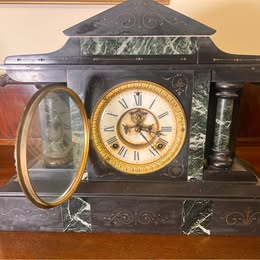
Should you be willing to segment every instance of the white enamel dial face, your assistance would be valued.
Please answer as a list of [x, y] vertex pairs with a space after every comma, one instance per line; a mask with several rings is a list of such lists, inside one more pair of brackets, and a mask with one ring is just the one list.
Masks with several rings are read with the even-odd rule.
[[166, 165], [176, 157], [184, 142], [186, 134], [186, 123], [185, 114], [181, 105], [177, 99], [172, 93], [161, 86], [152, 82], [144, 81], [129, 81], [116, 86], [105, 94], [96, 107], [93, 113], [92, 120], [92, 139], [95, 147], [102, 159], [120, 171], [133, 174], [146, 174], [160, 169]]

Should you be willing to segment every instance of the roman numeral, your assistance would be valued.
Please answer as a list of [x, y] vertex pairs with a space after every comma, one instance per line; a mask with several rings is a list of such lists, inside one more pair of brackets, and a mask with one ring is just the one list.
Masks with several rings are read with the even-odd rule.
[[106, 114], [112, 116], [114, 117], [118, 117], [118, 115], [114, 114], [109, 112], [109, 113]]
[[160, 138], [159, 138], [158, 142], [163, 143], [165, 145], [169, 144], [168, 143], [168, 141], [164, 139]]
[[128, 106], [125, 100], [122, 98], [122, 99], [118, 101], [123, 107], [123, 108], [127, 109], [128, 107]]
[[114, 132], [115, 130], [115, 126], [110, 126], [112, 127], [108, 127], [104, 128], [104, 131], [107, 132]]
[[119, 155], [123, 157], [125, 157], [127, 153], [128, 149], [126, 147], [122, 146], [119, 151], [118, 154]]
[[135, 151], [134, 152], [134, 159], [135, 161], [139, 161], [140, 159], [140, 157], [139, 152]]
[[142, 94], [139, 92], [137, 92], [134, 96], [136, 106], [142, 106]]
[[158, 116], [159, 119], [161, 119], [169, 114], [169, 112], [165, 111], [167, 112], [165, 112]]
[[150, 110], [152, 108], [156, 100], [157, 99], [154, 99], [149, 108]]
[[110, 145], [116, 142], [117, 142], [117, 140], [116, 136], [113, 137], [107, 140], [107, 144]]
[[170, 126], [165, 126], [161, 127], [161, 132], [172, 132], [172, 127]]

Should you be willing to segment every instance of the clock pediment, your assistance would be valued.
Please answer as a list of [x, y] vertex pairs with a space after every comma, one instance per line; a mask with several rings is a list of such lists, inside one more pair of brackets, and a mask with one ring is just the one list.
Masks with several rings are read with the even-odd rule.
[[176, 11], [157, 3], [152, 0], [128, 0], [121, 4], [107, 10], [82, 22], [65, 30], [64, 33], [68, 36], [147, 36], [188, 35], [203, 35], [207, 36], [215, 33], [215, 30], [192, 19]]

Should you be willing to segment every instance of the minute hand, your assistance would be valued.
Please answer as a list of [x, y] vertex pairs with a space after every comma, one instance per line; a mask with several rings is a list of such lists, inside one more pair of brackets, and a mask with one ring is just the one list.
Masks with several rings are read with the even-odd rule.
[[160, 157], [161, 155], [160, 154], [152, 144], [141, 131], [140, 134], [151, 147]]

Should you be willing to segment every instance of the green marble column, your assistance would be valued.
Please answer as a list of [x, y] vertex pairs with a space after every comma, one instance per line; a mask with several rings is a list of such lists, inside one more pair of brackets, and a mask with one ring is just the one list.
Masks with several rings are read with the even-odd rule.
[[209, 166], [212, 167], [221, 169], [226, 168], [226, 169], [231, 167], [233, 163], [233, 151], [231, 151], [231, 139], [235, 137], [232, 134], [232, 128], [237, 127], [237, 119], [233, 117], [234, 111], [234, 105], [235, 99], [239, 97], [238, 92], [241, 87], [241, 85], [237, 83], [217, 83], [216, 88], [217, 92], [216, 93], [217, 103], [215, 125], [214, 138], [212, 150], [212, 153], [209, 158]]
[[217, 152], [226, 151], [229, 149], [230, 133], [231, 129], [232, 117], [233, 113], [234, 101], [233, 99], [218, 98], [217, 107], [216, 118], [215, 127], [214, 142], [213, 151]]

